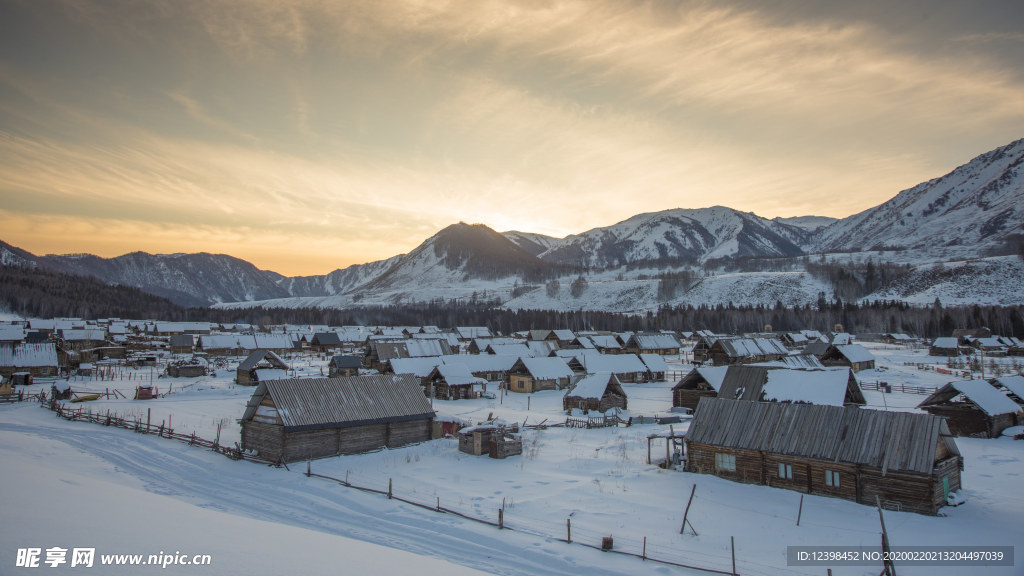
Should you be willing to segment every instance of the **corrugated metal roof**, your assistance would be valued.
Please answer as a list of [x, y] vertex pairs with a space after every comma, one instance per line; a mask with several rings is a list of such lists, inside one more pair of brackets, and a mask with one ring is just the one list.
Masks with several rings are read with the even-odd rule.
[[39, 367], [58, 367], [58, 361], [55, 343], [37, 343], [35, 344], [0, 345], [0, 366], [20, 368]]
[[269, 394], [287, 431], [294, 431], [357, 426], [385, 422], [398, 422], [433, 417], [434, 413], [420, 386], [412, 375], [377, 375], [336, 378], [319, 378], [261, 381], [248, 403], [242, 420], [251, 420], [265, 395]]
[[801, 457], [847, 464], [857, 464], [889, 470], [931, 474], [939, 441], [944, 441], [952, 453], [959, 454], [953, 438], [940, 438], [940, 434], [950, 434], [943, 418], [934, 415], [908, 412], [891, 412], [822, 405], [744, 402], [717, 398], [701, 398], [687, 434], [688, 442]]
[[255, 350], [243, 361], [238, 365], [238, 370], [250, 370], [256, 367], [260, 362], [265, 360], [275, 367], [286, 370], [290, 367], [275, 353], [267, 350]]

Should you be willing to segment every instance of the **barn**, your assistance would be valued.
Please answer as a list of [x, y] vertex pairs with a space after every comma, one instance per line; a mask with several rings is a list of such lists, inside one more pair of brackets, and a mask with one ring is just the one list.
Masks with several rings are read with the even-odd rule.
[[601, 373], [587, 376], [578, 382], [563, 396], [563, 409], [567, 411], [579, 409], [585, 412], [594, 411], [603, 413], [613, 408], [627, 409], [627, 396], [619, 380], [615, 374]]
[[430, 439], [434, 414], [415, 377], [408, 375], [370, 375], [356, 377], [277, 380], [260, 382], [249, 401], [241, 421], [242, 450], [255, 450], [260, 457], [274, 461], [287, 462], [365, 452], [381, 448], [394, 448]]
[[1005, 428], [1017, 425], [1022, 407], [1009, 398], [1006, 394], [984, 380], [969, 380], [948, 383], [938, 389], [917, 406], [930, 414], [945, 417], [952, 434], [956, 436], [968, 436], [997, 438]]
[[960, 355], [958, 338], [952, 337], [939, 337], [934, 339], [929, 348], [929, 355], [934, 356], [943, 356], [952, 357]]
[[943, 418], [934, 415], [906, 412], [891, 412], [822, 405], [747, 402], [716, 398], [706, 398], [701, 400], [686, 436], [686, 471], [714, 475], [740, 482], [760, 484], [874, 505], [877, 496], [887, 508], [933, 515], [948, 502], [949, 494], [961, 488], [962, 458]]

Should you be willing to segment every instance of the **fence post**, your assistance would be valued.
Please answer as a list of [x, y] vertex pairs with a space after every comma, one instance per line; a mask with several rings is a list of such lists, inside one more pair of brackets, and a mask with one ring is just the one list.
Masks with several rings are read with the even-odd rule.
[[387, 496], [390, 500], [393, 496], [392, 487], [392, 480], [393, 479], [389, 478], [389, 484]]
[[797, 526], [799, 526], [802, 513], [803, 494], [801, 494], [799, 506], [798, 511], [798, 515], [796, 523]]
[[642, 560], [646, 561], [646, 549], [647, 537], [645, 536], [643, 540], [643, 545]]
[[498, 514], [498, 525], [499, 529], [503, 529], [503, 509], [499, 507]]
[[571, 530], [571, 518], [567, 518], [567, 541], [568, 543], [572, 543]]
[[734, 543], [734, 538], [732, 535], [730, 538], [731, 553], [732, 561], [732, 574], [735, 576], [736, 574], [735, 548]]

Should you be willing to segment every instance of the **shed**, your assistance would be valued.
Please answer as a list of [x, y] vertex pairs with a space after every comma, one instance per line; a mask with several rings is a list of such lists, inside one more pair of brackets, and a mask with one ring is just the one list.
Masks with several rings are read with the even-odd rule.
[[680, 351], [680, 342], [674, 335], [663, 333], [637, 333], [630, 336], [624, 344], [624, 351], [636, 354], [678, 355]]
[[1004, 376], [995, 378], [990, 382], [995, 386], [1001, 386], [1007, 391], [1011, 399], [1021, 405], [1024, 405], [1024, 375], [1016, 375]]
[[489, 423], [463, 428], [458, 433], [460, 451], [477, 456], [487, 454], [492, 458], [503, 459], [512, 455], [522, 454], [522, 438], [517, 432], [517, 427], [510, 428], [500, 424]]
[[587, 376], [578, 382], [563, 396], [563, 409], [567, 411], [579, 409], [585, 412], [596, 411], [603, 413], [613, 408], [627, 409], [627, 396], [620, 382], [615, 374], [601, 373]]
[[433, 397], [446, 400], [469, 399], [476, 397], [474, 386], [486, 386], [486, 380], [474, 376], [465, 364], [452, 364], [446, 363], [436, 366], [430, 373], [425, 380]]
[[1005, 428], [1016, 425], [1021, 418], [1021, 407], [999, 390], [984, 380], [969, 380], [948, 383], [938, 389], [917, 406], [930, 414], [945, 417], [952, 434], [956, 436], [969, 436], [997, 438]]
[[668, 367], [662, 356], [657, 354], [645, 354], [639, 354], [641, 360], [647, 368], [646, 381], [665, 381]]
[[762, 484], [808, 493], [842, 498], [874, 506], [877, 496], [888, 508], [934, 515], [948, 502], [949, 494], [960, 489], [962, 458], [943, 418], [929, 414], [881, 411], [822, 405], [744, 402], [718, 398], [703, 398], [686, 435], [686, 471], [710, 474], [741, 482]]
[[14, 372], [28, 372], [37, 377], [48, 377], [57, 376], [59, 366], [56, 347], [55, 343], [41, 343], [37, 344], [0, 345], [0, 376], [10, 377]]
[[622, 383], [630, 383], [646, 381], [649, 369], [636, 354], [629, 353], [610, 355], [606, 355], [591, 353], [568, 359], [568, 367], [577, 374], [587, 374], [608, 373], [615, 374]]
[[194, 352], [195, 346], [195, 336], [191, 334], [176, 334], [169, 337], [168, 343], [171, 353], [176, 354], [186, 354]]
[[415, 378], [410, 375], [370, 375], [351, 377], [260, 381], [251, 397], [241, 420], [242, 449], [256, 451], [260, 457], [274, 461], [287, 462], [365, 452], [381, 448], [394, 448], [430, 439], [434, 413]]
[[867, 349], [860, 345], [854, 344], [838, 345], [832, 344], [820, 358], [822, 363], [826, 366], [849, 366], [855, 373], [864, 370], [875, 369], [875, 358]]
[[276, 353], [268, 350], [256, 350], [249, 354], [249, 356], [239, 364], [236, 374], [236, 383], [246, 385], [253, 385], [258, 381], [256, 371], [263, 369], [276, 369], [286, 371], [290, 368]]
[[362, 357], [353, 355], [339, 355], [332, 357], [328, 365], [329, 377], [355, 376], [359, 375], [359, 370], [362, 366]]
[[929, 348], [929, 355], [934, 356], [959, 356], [959, 342], [957, 338], [953, 337], [938, 337], [932, 342]]
[[722, 338], [715, 341], [708, 350], [706, 356], [716, 365], [722, 365], [745, 364], [777, 360], [787, 356], [790, 352], [781, 341], [770, 338]]
[[700, 366], [695, 368], [674, 385], [672, 390], [674, 407], [683, 407], [695, 410], [701, 397], [716, 397], [729, 367], [723, 366]]

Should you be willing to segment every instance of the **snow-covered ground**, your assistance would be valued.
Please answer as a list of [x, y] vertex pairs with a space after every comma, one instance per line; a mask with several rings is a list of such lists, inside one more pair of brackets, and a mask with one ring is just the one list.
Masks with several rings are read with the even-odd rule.
[[[800, 526], [795, 526], [800, 493], [658, 468], [647, 463], [648, 435], [669, 433], [669, 425], [648, 424], [595, 430], [556, 428], [525, 430], [523, 455], [499, 461], [460, 453], [455, 440], [442, 439], [398, 449], [314, 461], [312, 471], [386, 491], [390, 480], [396, 496], [494, 521], [503, 506], [506, 530], [423, 509], [305, 475], [305, 463], [285, 469], [238, 461], [175, 441], [87, 423], [66, 421], [31, 403], [0, 406], [4, 534], [0, 552], [0, 573], [33, 573], [15, 567], [18, 548], [94, 547], [99, 554], [211, 554], [213, 566], [169, 566], [166, 570], [179, 574], [382, 573], [469, 574], [476, 570], [498, 574], [577, 574], [690, 573], [684, 569], [564, 543], [567, 519], [571, 519], [573, 541], [596, 545], [610, 535], [617, 550], [642, 553], [668, 561], [730, 571], [730, 538], [734, 538], [739, 574], [824, 574], [824, 567], [787, 567], [787, 545], [878, 545], [880, 536], [877, 510], [849, 501], [805, 495]], [[1024, 511], [1024, 441], [957, 439], [966, 460], [963, 482], [967, 503], [936, 517], [885, 511], [892, 545], [1024, 545], [1020, 519]], [[237, 421], [253, 388], [233, 385], [230, 367], [214, 377], [154, 380], [163, 392], [173, 382], [173, 394], [152, 401], [100, 400], [84, 405], [92, 410], [169, 421], [177, 431], [213, 438], [221, 423], [221, 443], [231, 444], [239, 439]], [[491, 415], [526, 424], [562, 422], [561, 391], [466, 401], [434, 401], [437, 413], [476, 423]], [[929, 358], [924, 351], [868, 344], [878, 360], [878, 369], [860, 374], [861, 380], [936, 387], [954, 378], [916, 365], [946, 366], [944, 359]], [[666, 414], [671, 406], [670, 383], [626, 384], [631, 416]], [[865, 391], [871, 408], [912, 410], [924, 395]], [[970, 569], [899, 566], [900, 574], [1022, 574], [1019, 558], [1016, 567]], [[74, 390], [131, 389], [149, 373], [141, 370], [112, 381], [71, 381]], [[689, 519], [699, 535], [678, 533], [692, 486], [697, 486]], [[84, 573], [135, 574], [146, 570], [121, 566], [95, 566]], [[880, 566], [834, 568], [833, 574], [878, 574]], [[301, 373], [319, 376], [322, 360], [299, 362]], [[664, 458], [664, 440], [653, 441], [653, 458]], [[672, 428], [685, 431], [686, 421]]]

